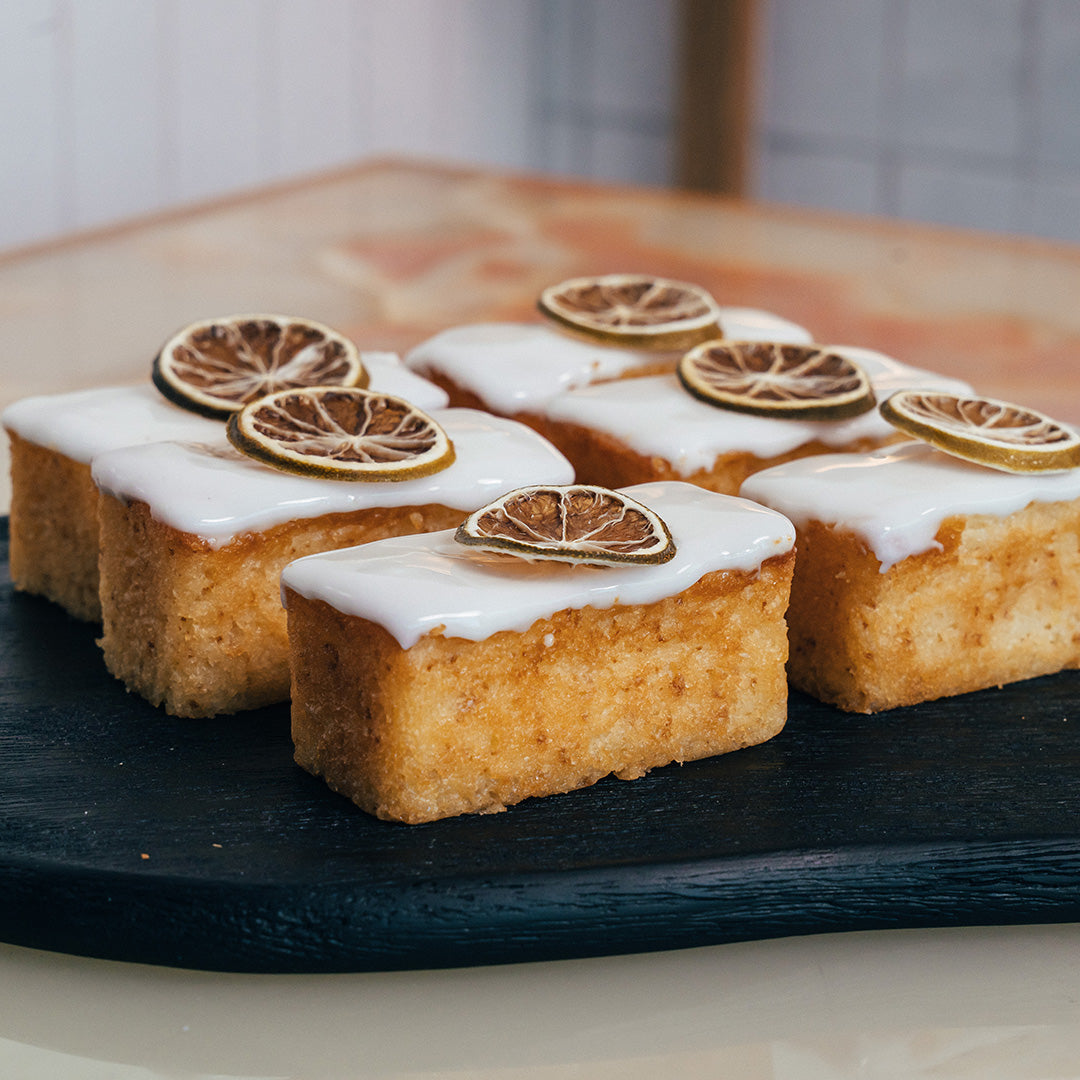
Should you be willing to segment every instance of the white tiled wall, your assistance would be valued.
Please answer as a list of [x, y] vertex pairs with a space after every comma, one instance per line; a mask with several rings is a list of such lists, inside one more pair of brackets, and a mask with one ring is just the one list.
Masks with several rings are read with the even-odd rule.
[[534, 68], [536, 144], [530, 160], [534, 165], [591, 177], [667, 185], [673, 181], [677, 11], [675, 0], [553, 0], [533, 6], [543, 14], [537, 24], [537, 61]]
[[755, 193], [769, 199], [1003, 231], [1019, 232], [1080, 242], [1080, 4], [1075, 0], [767, 0], [756, 159]]
[[[0, 249], [396, 152], [645, 184], [671, 184], [674, 174], [678, 0], [0, 0]], [[763, 0], [752, 195], [787, 202], [1080, 241], [1080, 0]]]
[[670, 181], [675, 0], [0, 0], [0, 249], [330, 168], [382, 153], [409, 153], [523, 169], [548, 169], [600, 178], [659, 183]]

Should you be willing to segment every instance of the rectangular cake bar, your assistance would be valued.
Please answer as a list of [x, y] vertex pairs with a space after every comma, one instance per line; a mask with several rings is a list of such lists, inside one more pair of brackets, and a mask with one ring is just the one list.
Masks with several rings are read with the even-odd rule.
[[784, 517], [744, 501], [675, 483], [648, 485], [627, 492], [662, 516], [679, 548], [673, 561], [657, 566], [598, 567], [527, 561], [462, 547], [449, 532], [410, 536], [300, 560], [283, 572], [292, 656], [293, 735], [298, 763], [367, 811], [385, 819], [417, 824], [468, 812], [495, 812], [524, 799], [577, 789], [610, 774], [629, 780], [670, 762], [694, 760], [760, 743], [778, 733], [786, 722], [785, 617], [793, 559], [793, 530]]
[[743, 494], [785, 514], [796, 524], [798, 555], [788, 616], [791, 651], [788, 674], [794, 687], [848, 711], [870, 713], [1000, 685], [1080, 666], [1080, 470], [1042, 475], [1016, 475], [961, 461], [918, 441], [865, 455], [835, 455], [789, 463], [754, 475], [743, 486]]
[[147, 700], [178, 716], [203, 717], [253, 708], [289, 697], [288, 646], [278, 580], [285, 564], [310, 553], [396, 535], [448, 528], [494, 495], [524, 483], [569, 483], [573, 472], [563, 457], [533, 431], [515, 422], [470, 410], [448, 409], [431, 412], [455, 445], [456, 460], [445, 470], [410, 480], [374, 482], [323, 479], [283, 472], [238, 454], [223, 437], [206, 443], [163, 443], [115, 450], [94, 458], [93, 477], [100, 490], [102, 647], [109, 670]]

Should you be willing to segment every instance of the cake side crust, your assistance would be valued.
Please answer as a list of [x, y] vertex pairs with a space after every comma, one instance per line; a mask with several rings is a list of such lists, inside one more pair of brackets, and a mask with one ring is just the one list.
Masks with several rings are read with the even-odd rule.
[[786, 718], [786, 634], [784, 621], [794, 557], [792, 553], [768, 560], [757, 574], [716, 570], [680, 594], [649, 605], [559, 611], [521, 633], [503, 631], [477, 642], [431, 634], [404, 650], [383, 627], [290, 592], [288, 606], [293, 678], [293, 735], [297, 763], [381, 819], [418, 823], [469, 812], [495, 812], [527, 798], [564, 792], [589, 785], [611, 773], [629, 780], [661, 765], [706, 757], [763, 742], [781, 730]]
[[788, 617], [791, 648], [788, 673], [793, 686], [847, 711], [869, 713], [977, 690], [1080, 666], [1080, 503], [1034, 503], [1010, 517], [975, 515], [947, 518], [936, 535], [940, 548], [907, 557], [884, 573], [868, 546], [852, 532], [813, 521], [798, 529], [798, 556]]
[[566, 421], [555, 421], [539, 417], [529, 422], [562, 452], [573, 465], [579, 482], [611, 487], [620, 487], [656, 481], [684, 481], [721, 494], [738, 495], [742, 483], [754, 473], [795, 459], [833, 453], [849, 453], [869, 451], [882, 445], [882, 439], [859, 439], [838, 447], [814, 440], [785, 453], [765, 458], [747, 451], [736, 451], [720, 454], [710, 467], [685, 476], [676, 470], [671, 462], [661, 457], [641, 454], [613, 435]]
[[16, 589], [44, 597], [57, 603], [77, 619], [96, 622], [102, 617], [99, 600], [97, 491], [91, 478], [90, 466], [49, 448], [33, 443], [9, 430], [11, 449], [10, 572]]
[[[795, 459], [833, 453], [863, 453], [902, 439], [900, 434], [885, 439], [861, 438], [839, 446], [830, 446], [819, 440], [810, 441], [788, 452], [765, 458], [747, 451], [738, 451], [721, 454], [710, 468], [684, 476], [662, 457], [643, 455], [612, 434], [567, 421], [552, 420], [543, 414], [523, 411], [509, 417], [528, 426], [552, 443], [573, 465], [577, 482], [616, 488], [657, 481], [684, 481], [717, 493], [737, 495], [744, 480], [754, 473]], [[448, 377], [438, 372], [429, 372], [425, 375], [447, 392], [452, 405], [479, 409], [491, 412], [496, 411], [473, 391], [462, 387]], [[627, 379], [660, 372], [650, 367], [622, 376]]]
[[261, 533], [247, 534], [218, 549], [154, 519], [145, 502], [128, 503], [102, 493], [100, 498], [103, 631], [101, 643], [108, 670], [135, 692], [176, 716], [209, 717], [287, 700], [289, 691], [288, 648], [285, 613], [280, 600], [280, 573], [286, 564], [307, 554], [355, 545], [389, 536], [456, 527], [464, 513], [440, 506], [380, 508], [295, 520]]

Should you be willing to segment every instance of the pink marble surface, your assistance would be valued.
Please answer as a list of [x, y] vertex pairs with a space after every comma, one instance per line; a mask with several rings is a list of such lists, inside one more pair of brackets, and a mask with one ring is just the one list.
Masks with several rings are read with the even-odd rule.
[[[763, 307], [807, 326], [824, 342], [866, 345], [967, 379], [980, 388], [1080, 423], [1080, 249], [666, 193], [593, 187], [398, 162], [378, 162], [314, 181], [0, 259], [0, 406], [28, 394], [146, 379], [154, 352], [173, 329], [197, 318], [236, 311], [273, 310], [319, 318], [353, 334], [363, 347], [403, 349], [450, 324], [485, 319], [532, 319], [539, 288], [574, 273], [640, 270], [698, 281], [724, 304]], [[1022, 1077], [1074, 1075], [1080, 1055], [1080, 970], [1075, 963], [1077, 926], [864, 934], [752, 943], [670, 954], [497, 969], [350, 977], [247, 979], [120, 965], [0, 947], [0, 1070], [4, 1075], [139, 1078], [151, 1075], [360, 1075], [397, 1075], [506, 1078], [642, 1076], [853, 1077]], [[7, 461], [1, 458], [0, 513], [8, 508]]]
[[[1027, 240], [713, 199], [656, 190], [618, 189], [391, 161], [373, 163], [328, 177], [0, 258], [0, 305], [6, 371], [17, 383], [38, 385], [87, 380], [104, 370], [139, 372], [156, 345], [179, 321], [240, 307], [279, 307], [331, 318], [371, 346], [404, 345], [455, 322], [492, 318], [533, 318], [535, 296], [544, 285], [576, 273], [640, 270], [697, 281], [712, 290], [722, 304], [763, 306], [809, 326], [819, 339], [868, 345], [982, 380], [992, 389], [1011, 385], [1057, 401], [1055, 383], [1080, 399], [1070, 351], [1080, 342], [1080, 311], [1074, 301], [1080, 281], [1080, 249]], [[32, 370], [11, 369], [10, 348], [31, 348]]]
[[[274, 310], [322, 319], [354, 335], [362, 347], [403, 349], [445, 326], [483, 319], [536, 319], [534, 301], [541, 287], [574, 274], [640, 270], [699, 282], [723, 304], [766, 308], [808, 327], [820, 341], [877, 347], [903, 360], [965, 377], [983, 392], [1042, 408], [1067, 421], [1080, 420], [1080, 249], [1017, 238], [965, 233], [653, 190], [602, 187], [401, 161], [378, 161], [319, 179], [0, 257], [0, 407], [22, 396], [145, 378], [154, 352], [171, 331], [195, 319], [237, 311]], [[6, 459], [0, 491], [0, 510], [7, 507]]]

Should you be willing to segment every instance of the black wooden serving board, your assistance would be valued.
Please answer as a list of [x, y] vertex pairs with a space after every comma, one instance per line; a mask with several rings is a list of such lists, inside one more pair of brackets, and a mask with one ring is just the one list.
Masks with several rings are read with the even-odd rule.
[[293, 765], [287, 706], [206, 721], [172, 719], [124, 691], [105, 671], [91, 626], [73, 621], [50, 603], [13, 592], [7, 573], [7, 522], [2, 520], [0, 552], [0, 940], [89, 956], [218, 970], [278, 972], [425, 968], [645, 951], [765, 937], [868, 928], [1063, 921], [1080, 919], [1080, 674], [1072, 672], [871, 717], [847, 715], [795, 694], [785, 731], [763, 746], [701, 762], [662, 768], [630, 784], [611, 778], [579, 792], [523, 803], [505, 813], [407, 827], [373, 820]]

